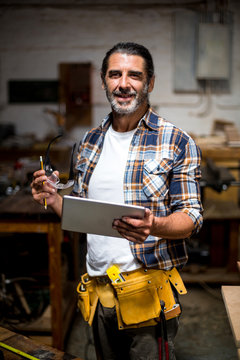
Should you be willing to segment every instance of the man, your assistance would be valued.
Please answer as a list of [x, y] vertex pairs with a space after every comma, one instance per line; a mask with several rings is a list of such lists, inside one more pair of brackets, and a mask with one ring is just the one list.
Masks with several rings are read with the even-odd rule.
[[[123, 218], [113, 220], [113, 226], [124, 238], [105, 237], [87, 234], [87, 266], [88, 276], [94, 285], [90, 292], [97, 293], [98, 303], [93, 322], [95, 341], [100, 359], [134, 359], [155, 360], [161, 358], [158, 342], [161, 309], [168, 310], [168, 298], [174, 299], [174, 306], [169, 307], [171, 311], [177, 308], [178, 298], [177, 291], [184, 293], [183, 288], [178, 289], [178, 285], [181, 281], [176, 273], [170, 272], [183, 267], [187, 261], [185, 239], [200, 229], [202, 221], [199, 185], [200, 171], [200, 151], [191, 138], [184, 132], [155, 114], [149, 105], [148, 95], [154, 88], [154, 68], [151, 55], [145, 47], [134, 43], [119, 43], [107, 52], [102, 64], [102, 86], [111, 105], [112, 111], [103, 121], [101, 125], [86, 134], [81, 144], [76, 167], [77, 177], [72, 195], [139, 205], [146, 207], [144, 219]], [[62, 199], [47, 183], [44, 171], [37, 171], [34, 175], [32, 190], [34, 199], [42, 204], [46, 197], [48, 205], [61, 217]], [[106, 272], [114, 263], [119, 267], [125, 280], [120, 287], [115, 286], [115, 291], [111, 291]], [[173, 314], [167, 321], [167, 329], [170, 359], [175, 359], [173, 342], [178, 326], [178, 317]], [[160, 295], [163, 283], [171, 282], [164, 295]], [[145, 291], [148, 284], [157, 284]], [[123, 289], [127, 289], [127, 296], [122, 296]], [[176, 275], [178, 280], [171, 281], [171, 277]], [[156, 279], [167, 279], [158, 284]], [[131, 283], [132, 287], [126, 288]], [[148, 300], [149, 290], [151, 295]]]

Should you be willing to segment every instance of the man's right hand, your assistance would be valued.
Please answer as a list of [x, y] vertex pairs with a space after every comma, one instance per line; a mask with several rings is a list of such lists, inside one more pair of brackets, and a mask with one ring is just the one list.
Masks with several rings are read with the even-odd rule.
[[[33, 180], [31, 184], [33, 199], [40, 204], [44, 206], [44, 200], [45, 198], [47, 202], [47, 206], [49, 206], [60, 216], [61, 216], [62, 208], [62, 197], [57, 193], [57, 189], [56, 189], [47, 182], [47, 177], [45, 174], [45, 170], [39, 170], [33, 173]], [[55, 172], [57, 176], [59, 175], [57, 171]]]

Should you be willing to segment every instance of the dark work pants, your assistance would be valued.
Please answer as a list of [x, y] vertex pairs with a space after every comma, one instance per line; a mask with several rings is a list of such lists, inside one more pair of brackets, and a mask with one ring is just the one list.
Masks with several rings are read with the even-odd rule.
[[[99, 301], [93, 323], [93, 331], [96, 350], [98, 360], [159, 360], [158, 340], [157, 333], [157, 327], [155, 326], [137, 328], [122, 330], [118, 330], [117, 320], [115, 308], [104, 308]], [[174, 339], [177, 333], [179, 320], [178, 317], [167, 321], [167, 325], [169, 349], [169, 360], [175, 360], [174, 347]]]

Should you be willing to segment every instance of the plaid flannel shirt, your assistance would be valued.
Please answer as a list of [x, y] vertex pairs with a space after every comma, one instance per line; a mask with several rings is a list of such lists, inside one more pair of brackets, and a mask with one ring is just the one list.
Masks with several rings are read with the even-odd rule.
[[[190, 216], [195, 226], [195, 232], [199, 231], [202, 224], [202, 207], [200, 197], [199, 180], [201, 176], [200, 167], [201, 155], [200, 150], [192, 139], [186, 133], [160, 117], [150, 108], [139, 122], [130, 145], [125, 171], [123, 188], [125, 203], [139, 205], [149, 208], [155, 216], [160, 217], [167, 216], [174, 212], [184, 212]], [[132, 252], [139, 262], [148, 267], [155, 267], [166, 270], [174, 267], [181, 267], [188, 261], [185, 239], [170, 240], [156, 237], [150, 235], [143, 244], [130, 243]], [[98, 127], [89, 131], [84, 137], [80, 145], [76, 166], [77, 178], [73, 191], [74, 196], [88, 197], [88, 186], [91, 175], [100, 156], [104, 138], [112, 120], [110, 113]]]

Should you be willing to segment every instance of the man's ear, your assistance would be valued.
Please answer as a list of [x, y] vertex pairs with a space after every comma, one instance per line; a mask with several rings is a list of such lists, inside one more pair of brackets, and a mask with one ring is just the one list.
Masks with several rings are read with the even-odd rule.
[[154, 88], [155, 80], [155, 76], [154, 74], [150, 80], [148, 88], [148, 91], [149, 93], [152, 92], [153, 88]]

